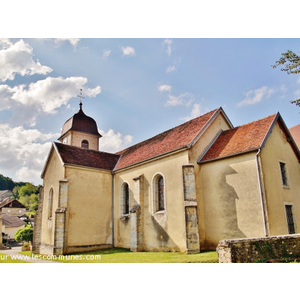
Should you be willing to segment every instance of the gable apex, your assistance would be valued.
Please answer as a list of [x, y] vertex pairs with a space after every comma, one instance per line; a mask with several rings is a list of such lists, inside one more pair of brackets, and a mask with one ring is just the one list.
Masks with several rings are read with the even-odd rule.
[[221, 112], [228, 122], [229, 126], [232, 127], [231, 123], [221, 107], [186, 122], [173, 128], [163, 132], [151, 138], [141, 142], [128, 148], [116, 153], [121, 156], [114, 170], [115, 171], [135, 165], [176, 151], [180, 151], [192, 147], [205, 131], [216, 117], [220, 114]]

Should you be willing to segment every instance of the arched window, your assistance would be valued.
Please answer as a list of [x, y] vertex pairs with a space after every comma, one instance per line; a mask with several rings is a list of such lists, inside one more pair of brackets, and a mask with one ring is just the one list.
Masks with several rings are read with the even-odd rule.
[[157, 185], [158, 201], [158, 210], [160, 211], [165, 209], [164, 202], [164, 180], [162, 176], [159, 176], [158, 180], [157, 181]]
[[48, 219], [51, 219], [52, 218], [53, 210], [53, 188], [51, 188], [49, 192], [48, 203]]
[[165, 210], [165, 186], [164, 177], [160, 174], [158, 174], [154, 177], [153, 182], [153, 204], [154, 212], [163, 211]]
[[129, 214], [129, 187], [127, 183], [124, 183], [122, 187], [122, 212], [125, 216], [125, 214]]
[[83, 140], [81, 143], [81, 147], [87, 149], [89, 149], [89, 142], [87, 140]]

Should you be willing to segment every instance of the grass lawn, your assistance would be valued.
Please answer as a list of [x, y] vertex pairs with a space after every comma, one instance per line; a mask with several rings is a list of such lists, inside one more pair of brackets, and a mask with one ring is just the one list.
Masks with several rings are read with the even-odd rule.
[[[116, 248], [112, 249], [98, 250], [95, 251], [65, 255], [59, 259], [59, 258], [54, 259], [65, 263], [218, 263], [218, 257], [216, 251], [208, 251], [195, 254], [187, 254], [175, 252], [132, 252], [127, 249]], [[21, 252], [22, 254], [31, 256], [31, 251]]]

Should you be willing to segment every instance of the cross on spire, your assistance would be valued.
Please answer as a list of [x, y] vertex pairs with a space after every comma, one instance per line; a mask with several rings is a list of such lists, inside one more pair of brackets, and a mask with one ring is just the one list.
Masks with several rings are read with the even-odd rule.
[[82, 108], [82, 99], [84, 99], [84, 97], [82, 95], [82, 89], [80, 89], [80, 95], [77, 96], [80, 98], [80, 104], [79, 105], [81, 110]]

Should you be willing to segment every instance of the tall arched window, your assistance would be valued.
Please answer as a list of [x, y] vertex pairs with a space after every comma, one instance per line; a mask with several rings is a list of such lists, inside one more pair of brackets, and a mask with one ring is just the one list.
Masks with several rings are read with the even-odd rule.
[[87, 149], [89, 149], [89, 142], [87, 140], [83, 140], [81, 143], [81, 147]]
[[152, 183], [153, 185], [153, 208], [154, 212], [163, 211], [165, 210], [165, 185], [164, 178], [161, 174], [157, 174], [154, 178]]
[[124, 183], [122, 187], [122, 212], [125, 216], [125, 214], [129, 214], [129, 187], [127, 183]]
[[48, 203], [48, 219], [51, 219], [53, 214], [53, 188], [51, 188], [49, 192]]
[[158, 201], [158, 210], [160, 211], [165, 209], [164, 200], [164, 180], [162, 176], [159, 176], [158, 180], [157, 181], [157, 185]]

